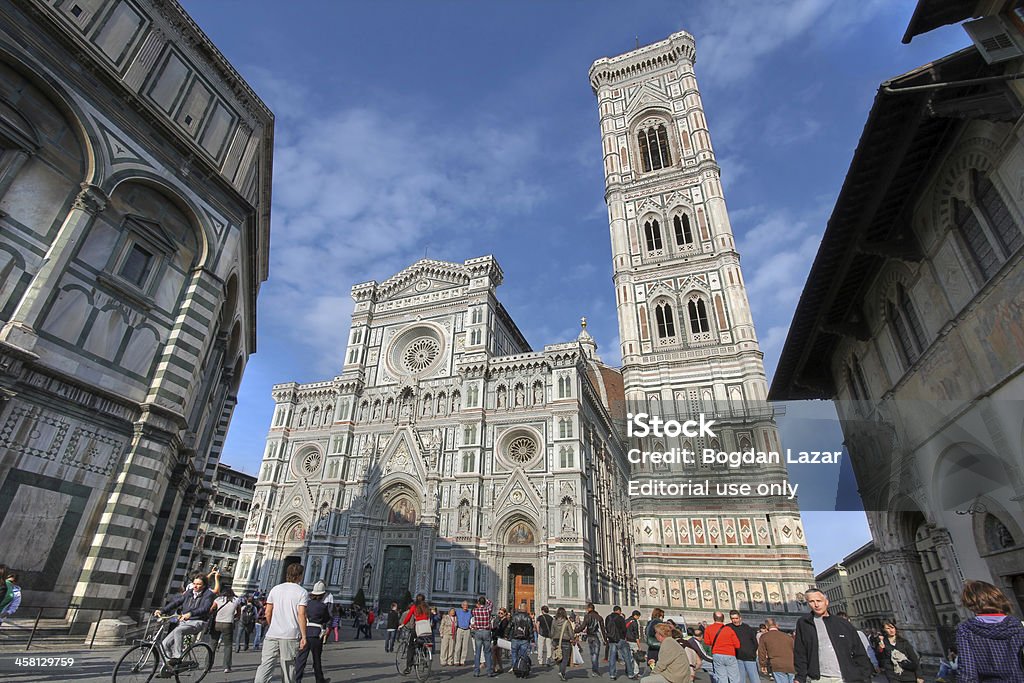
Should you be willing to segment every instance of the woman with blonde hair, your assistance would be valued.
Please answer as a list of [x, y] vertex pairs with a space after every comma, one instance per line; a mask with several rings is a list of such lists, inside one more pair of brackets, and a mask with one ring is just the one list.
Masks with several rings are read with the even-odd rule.
[[1011, 615], [1012, 606], [1008, 598], [996, 586], [983, 581], [969, 580], [964, 583], [961, 599], [962, 605], [977, 616], [959, 623], [956, 634], [958, 658], [957, 683], [997, 682], [1014, 683], [1024, 683], [1024, 627], [1019, 618]]

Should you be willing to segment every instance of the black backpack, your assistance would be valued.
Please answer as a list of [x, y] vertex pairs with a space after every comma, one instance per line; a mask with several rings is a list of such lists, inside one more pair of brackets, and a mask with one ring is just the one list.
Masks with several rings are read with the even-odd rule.
[[246, 627], [253, 626], [256, 620], [256, 609], [250, 604], [246, 604], [242, 609], [240, 618], [242, 625]]
[[516, 663], [513, 669], [515, 677], [520, 678], [526, 678], [530, 675], [532, 663], [529, 654], [523, 654]]

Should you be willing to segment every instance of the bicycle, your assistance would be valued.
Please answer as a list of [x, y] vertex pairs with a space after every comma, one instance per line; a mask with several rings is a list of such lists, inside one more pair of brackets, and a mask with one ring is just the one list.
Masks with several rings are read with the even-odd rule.
[[162, 616], [154, 618], [161, 623], [151, 638], [147, 637], [154, 617], [150, 617], [142, 640], [138, 640], [128, 649], [115, 666], [112, 677], [112, 683], [148, 683], [154, 678], [172, 678], [178, 683], [199, 683], [211, 669], [213, 662], [213, 649], [205, 643], [188, 641], [193, 640], [191, 636], [186, 636], [182, 654], [176, 665], [167, 664], [169, 658], [162, 645], [163, 639], [178, 622], [177, 616]]
[[[413, 670], [418, 681], [425, 682], [430, 678], [433, 658], [432, 651], [433, 644], [430, 636], [416, 637], [412, 644], [416, 648], [413, 661]], [[408, 650], [411, 641], [408, 629], [401, 629], [398, 634], [395, 649], [396, 658], [395, 663], [398, 673], [404, 675]]]

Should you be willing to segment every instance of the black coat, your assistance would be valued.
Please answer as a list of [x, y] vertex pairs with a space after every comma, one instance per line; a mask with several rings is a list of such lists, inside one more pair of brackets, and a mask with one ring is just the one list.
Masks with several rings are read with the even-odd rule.
[[[862, 643], [853, 625], [841, 617], [830, 616], [824, 618], [824, 624], [837, 657], [844, 683], [851, 683], [872, 680], [872, 666]], [[807, 678], [820, 679], [818, 635], [813, 619], [813, 613], [801, 617], [797, 622], [794, 637], [794, 651], [795, 679], [796, 683], [807, 683]]]
[[740, 643], [740, 647], [736, 652], [737, 659], [741, 661], [755, 661], [757, 658], [758, 643], [757, 638], [757, 631], [748, 624], [741, 623], [739, 626], [728, 624], [726, 626], [733, 629]]
[[[919, 657], [912, 645], [902, 636], [897, 635], [895, 647], [891, 644], [885, 635], [879, 642], [880, 649], [876, 649], [879, 664], [890, 681], [912, 682], [916, 681], [919, 662]], [[901, 663], [902, 673], [896, 674], [893, 662], [891, 658], [894, 649], [903, 653], [909, 660]]]

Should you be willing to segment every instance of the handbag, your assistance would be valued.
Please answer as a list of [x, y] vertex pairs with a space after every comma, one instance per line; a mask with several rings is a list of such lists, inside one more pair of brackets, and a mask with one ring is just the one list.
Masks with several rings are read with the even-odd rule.
[[572, 648], [572, 663], [578, 665], [583, 665], [584, 661], [581, 650], [580, 650], [579, 646], [574, 644]]
[[501, 649], [511, 651], [512, 647], [509, 639], [499, 637], [497, 640], [497, 646]]
[[432, 628], [429, 619], [415, 620], [415, 635], [418, 637], [428, 637], [432, 635]]
[[563, 623], [561, 631], [560, 631], [556, 646], [552, 650], [552, 661], [556, 663], [561, 663], [563, 656], [563, 652], [562, 645], [564, 641], [564, 636], [566, 628], [569, 624]]

